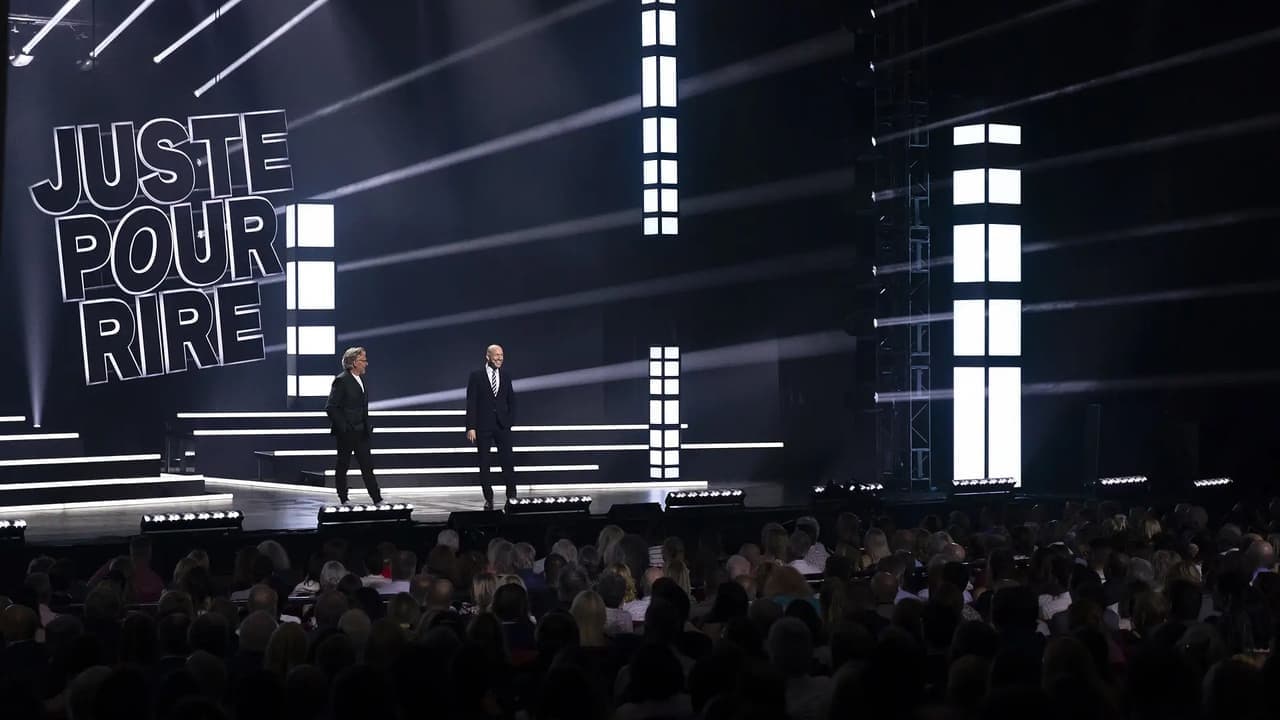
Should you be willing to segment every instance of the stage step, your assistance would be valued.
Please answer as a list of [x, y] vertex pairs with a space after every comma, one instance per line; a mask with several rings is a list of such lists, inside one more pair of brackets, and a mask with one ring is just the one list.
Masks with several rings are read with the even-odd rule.
[[91, 456], [34, 457], [0, 460], [0, 484], [50, 482], [108, 479], [127, 479], [155, 477], [160, 469], [161, 454], [157, 453]]
[[117, 503], [123, 501], [136, 503], [146, 500], [162, 501], [169, 498], [190, 498], [205, 495], [204, 478], [200, 476], [161, 475], [152, 477], [123, 479], [118, 478], [0, 484], [0, 512], [6, 508], [55, 505], [72, 505], [84, 503]]
[[83, 443], [77, 432], [44, 432], [38, 429], [18, 428], [0, 424], [0, 460], [12, 460], [30, 457], [62, 457], [83, 454]]

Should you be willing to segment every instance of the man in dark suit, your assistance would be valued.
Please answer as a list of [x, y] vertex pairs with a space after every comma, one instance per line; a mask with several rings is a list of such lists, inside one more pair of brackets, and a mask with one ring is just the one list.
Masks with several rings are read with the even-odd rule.
[[467, 440], [477, 445], [480, 478], [486, 509], [493, 509], [493, 495], [489, 480], [490, 446], [496, 446], [506, 485], [507, 499], [516, 497], [511, 431], [516, 413], [516, 398], [509, 373], [503, 370], [504, 353], [502, 346], [492, 345], [486, 349], [486, 362], [484, 367], [470, 374], [467, 387]]
[[326, 412], [331, 422], [331, 433], [336, 437], [337, 453], [335, 480], [339, 500], [345, 505], [348, 501], [348, 486], [346, 476], [352, 453], [356, 456], [367, 491], [376, 505], [382, 502], [381, 493], [374, 475], [370, 447], [371, 427], [369, 420], [367, 387], [364, 378], [368, 364], [366, 352], [361, 346], [346, 349], [342, 357], [343, 372], [334, 379], [326, 406]]

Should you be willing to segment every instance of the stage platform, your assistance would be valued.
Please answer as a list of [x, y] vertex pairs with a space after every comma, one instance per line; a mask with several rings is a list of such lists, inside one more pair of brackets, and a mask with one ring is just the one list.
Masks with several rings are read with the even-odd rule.
[[[237, 482], [206, 477], [204, 481], [209, 492], [234, 494], [233, 501], [183, 502], [181, 509], [190, 511], [238, 509], [245, 514], [244, 532], [296, 532], [316, 529], [319, 508], [336, 502], [336, 495], [325, 492], [294, 492], [272, 488], [246, 487]], [[168, 510], [161, 504], [147, 507], [123, 507], [84, 509], [69, 511], [35, 511], [21, 514], [28, 522], [26, 538], [28, 544], [63, 545], [112, 540], [137, 535], [142, 514]], [[445, 522], [451, 512], [483, 510], [483, 500], [479, 487], [473, 487], [429, 495], [385, 493], [385, 501], [413, 503], [415, 522]], [[587, 491], [592, 500], [592, 514], [605, 514], [615, 504], [629, 503], [662, 502], [671, 488], [637, 488], [619, 484], [617, 489], [599, 489]], [[754, 482], [750, 483], [709, 483], [714, 487], [736, 487], [745, 489], [748, 507], [773, 507], [808, 501], [807, 491], [794, 493], [795, 497], [788, 497], [781, 483]], [[351, 498], [354, 502], [369, 502], [354, 477]], [[571, 493], [540, 490], [522, 493], [534, 496], [562, 495]], [[501, 487], [495, 487], [496, 494], [501, 496]]]

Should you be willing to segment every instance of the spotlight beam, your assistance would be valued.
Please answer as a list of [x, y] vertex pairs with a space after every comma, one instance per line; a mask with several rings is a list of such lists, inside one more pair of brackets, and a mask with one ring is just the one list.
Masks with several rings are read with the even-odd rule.
[[277, 39], [283, 35], [325, 4], [329, 0], [314, 0], [313, 2], [270, 34], [247, 52], [194, 91], [194, 96], [198, 98], [251, 59]]
[[[1280, 281], [1271, 281], [1157, 291], [1108, 297], [1024, 303], [1022, 310], [1023, 314], [1120, 307], [1147, 304], [1212, 299], [1245, 295], [1259, 295], [1280, 293]], [[935, 313], [926, 315], [877, 318], [876, 325], [881, 328], [897, 326], [947, 322], [953, 320], [953, 313]]]
[[[1145, 152], [1156, 152], [1194, 143], [1212, 141], [1244, 134], [1272, 129], [1280, 125], [1280, 114], [1269, 114], [1151, 138], [1042, 159], [1018, 166], [1024, 173], [1076, 165], [1097, 161], [1108, 161]], [[902, 197], [910, 189], [906, 186], [876, 191], [877, 202]], [[934, 190], [951, 187], [951, 178], [943, 178], [933, 183]], [[906, 268], [905, 264], [893, 266]]]
[[[1065, 237], [1058, 239], [1024, 243], [1021, 250], [1024, 255], [1116, 241], [1141, 239], [1186, 232], [1191, 232], [1258, 221], [1280, 219], [1280, 209], [1247, 209], [1153, 224], [1136, 226], [1098, 233]], [[914, 266], [909, 262], [886, 264], [877, 268], [877, 274], [881, 276], [910, 270]], [[925, 266], [932, 268], [944, 267], [953, 264], [953, 256], [938, 256], [930, 260]]]
[[[898, 55], [894, 57], [876, 61], [876, 68], [888, 68], [915, 58], [949, 48], [990, 35], [1005, 31], [1016, 26], [1041, 19], [1065, 10], [1093, 3], [1097, 0], [1064, 0], [1064, 1], [1011, 18]], [[909, 3], [900, 2], [883, 9], [875, 10], [878, 16]]]
[[[631, 226], [642, 212], [639, 207], [488, 235], [405, 251], [339, 263], [335, 270], [342, 272], [371, 269], [459, 254], [485, 251], [548, 239], [598, 232]], [[853, 170], [842, 168], [821, 173], [724, 191], [681, 200], [681, 213], [686, 217], [843, 191], [854, 184]], [[281, 275], [261, 279], [259, 284], [273, 284], [285, 281]]]
[[146, 10], [157, 0], [142, 0], [129, 15], [100, 42], [90, 53], [90, 57], [97, 59], [105, 49]]
[[197, 34], [212, 24], [223, 15], [241, 2], [243, 0], [227, 0], [223, 4], [199, 23], [154, 57], [152, 62], [159, 64]]
[[[773, 278], [821, 272], [836, 272], [852, 263], [855, 255], [851, 249], [838, 249], [768, 259], [601, 288], [411, 321], [339, 333], [338, 340], [360, 339], [416, 332], [439, 328], [597, 305], [635, 299], [654, 297], [746, 283]], [[276, 353], [285, 351], [285, 344], [267, 346], [266, 353]]]
[[462, 62], [563, 21], [607, 4], [611, 0], [580, 0], [541, 17], [507, 30], [473, 45], [450, 54], [405, 73], [388, 79], [358, 93], [313, 111], [290, 122], [290, 129], [296, 129], [355, 105], [404, 86]]
[[877, 137], [881, 143], [899, 140], [913, 134], [966, 123], [973, 120], [1003, 113], [1022, 107], [1051, 99], [1075, 94], [1117, 82], [1135, 79], [1198, 62], [1222, 57], [1270, 43], [1280, 39], [1280, 26], [1265, 31], [1233, 39], [1134, 67], [1068, 85], [990, 107], [926, 124], [922, 126]]
[[[688, 372], [717, 369], [850, 352], [857, 341], [843, 332], [823, 332], [748, 343], [706, 350], [682, 353], [682, 370]], [[648, 378], [648, 360], [638, 360], [618, 364], [579, 369], [518, 379], [515, 383], [518, 390], [525, 392]], [[465, 388], [451, 389], [386, 399], [369, 403], [372, 409], [394, 408], [455, 401], [465, 398]]]
[[[641, 109], [641, 95], [635, 94], [452, 152], [395, 169], [312, 196], [315, 200], [330, 201], [420, 176], [466, 162], [626, 117], [636, 113]], [[853, 48], [853, 38], [841, 31], [821, 35], [761, 56], [729, 65], [680, 82], [679, 95], [682, 101], [710, 92], [771, 75], [851, 52]]]
[[[1238, 371], [1152, 376], [1133, 378], [1066, 380], [1024, 384], [1022, 393], [1024, 397], [1035, 396], [1063, 395], [1182, 388], [1232, 387], [1280, 384], [1280, 371], [1266, 370], [1242, 372]], [[952, 391], [948, 389], [916, 394], [909, 391], [877, 394], [876, 402], [882, 404], [926, 399], [941, 401], [952, 400]]]

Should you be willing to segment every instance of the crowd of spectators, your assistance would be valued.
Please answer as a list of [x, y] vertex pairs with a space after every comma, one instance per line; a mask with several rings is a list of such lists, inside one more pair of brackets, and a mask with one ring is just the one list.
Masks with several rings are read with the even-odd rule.
[[86, 577], [67, 558], [34, 557], [21, 584], [0, 597], [0, 717], [57, 719], [499, 718], [647, 720], [693, 718], [1128, 718], [1158, 720], [1280, 717], [1280, 662], [1272, 657], [1280, 614], [1279, 499], [1265, 508], [1238, 507], [1211, 523], [1207, 510], [1187, 503], [1162, 512], [1105, 503], [1067, 504], [1056, 519], [990, 508], [926, 515], [916, 527], [899, 527], [890, 516], [841, 513], [822, 526], [814, 516], [767, 524], [744, 543], [708, 528], [695, 537], [645, 537], [609, 524], [587, 545], [559, 537], [545, 548], [496, 537], [470, 545], [446, 528], [430, 548], [355, 547], [340, 539], [319, 539], [309, 558], [293, 557], [274, 539], [238, 551], [229, 576], [212, 573], [208, 553], [194, 549], [172, 568], [154, 568], [147, 536]]

